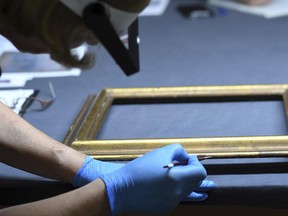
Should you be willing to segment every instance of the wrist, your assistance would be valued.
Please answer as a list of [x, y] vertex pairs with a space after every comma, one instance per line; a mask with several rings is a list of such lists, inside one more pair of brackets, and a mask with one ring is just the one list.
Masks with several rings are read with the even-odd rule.
[[58, 169], [60, 173], [58, 174], [62, 177], [60, 178], [66, 182], [72, 183], [75, 176], [75, 175], [82, 166], [84, 162], [85, 158], [86, 155], [71, 148], [68, 148], [68, 149], [56, 151], [57, 157], [59, 160], [59, 167], [62, 167], [62, 169]]
[[123, 174], [122, 171], [116, 171], [116, 172], [105, 174], [107, 175], [101, 175], [100, 178], [104, 183], [105, 185], [107, 199], [109, 204], [112, 216], [119, 215], [117, 214], [125, 213], [129, 212], [129, 202], [130, 204], [128, 197], [129, 191], [127, 187], [127, 186], [132, 182], [128, 183], [126, 178]]
[[[80, 202], [84, 202], [85, 204], [85, 208], [81, 209], [81, 211], [79, 215], [93, 215], [110, 216], [111, 214], [110, 206], [109, 205], [107, 196], [104, 182], [100, 179], [98, 179], [93, 182], [89, 184], [74, 191], [78, 190], [83, 192], [84, 196], [89, 197], [86, 199], [82, 197], [79, 201]], [[77, 193], [78, 195], [78, 200], [79, 198], [79, 193]]]
[[104, 184], [105, 186], [105, 190], [107, 199], [107, 203], [109, 204], [111, 215], [113, 216], [117, 215], [118, 212], [116, 208], [116, 194], [114, 193], [113, 186], [113, 180], [111, 181], [110, 177], [105, 176], [101, 176], [100, 178]]
[[74, 173], [76, 173], [74, 177], [72, 182], [74, 187], [80, 187], [85, 185], [95, 180], [101, 176], [112, 172], [122, 167], [124, 165], [119, 163], [106, 162], [97, 160], [90, 156], [86, 156], [83, 160], [82, 166]]
[[73, 179], [72, 183], [74, 187], [79, 187], [87, 184], [92, 181], [94, 180], [90, 178], [92, 177], [89, 177], [89, 172], [88, 172], [90, 164], [93, 163], [93, 157], [86, 155], [88, 156], [85, 156], [84, 160], [81, 167], [78, 170], [73, 178]]

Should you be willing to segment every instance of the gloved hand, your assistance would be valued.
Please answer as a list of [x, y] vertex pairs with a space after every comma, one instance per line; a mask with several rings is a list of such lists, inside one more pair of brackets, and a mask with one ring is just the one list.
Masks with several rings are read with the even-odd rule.
[[204, 192], [206, 192], [215, 188], [215, 183], [213, 181], [205, 179], [205, 180], [202, 181], [201, 185], [197, 188], [195, 188], [193, 192], [185, 198], [180, 201], [189, 202], [203, 201], [208, 198], [208, 194]]
[[[180, 144], [173, 144], [152, 151], [132, 161], [116, 171], [106, 174], [101, 175], [100, 178], [104, 181], [111, 210], [113, 216], [122, 213], [161, 213], [169, 211], [175, 208], [183, 199], [192, 200], [202, 200], [208, 197], [206, 194], [192, 192], [196, 190], [203, 191], [214, 188], [214, 183], [205, 179], [206, 177], [206, 171], [202, 165], [198, 160], [196, 156], [189, 156]], [[177, 161], [188, 160], [188, 165], [175, 167], [166, 169], [162, 167], [176, 160]]]
[[82, 166], [75, 175], [72, 183], [74, 187], [80, 187], [85, 185], [91, 182], [96, 179], [101, 175], [109, 173], [122, 167], [124, 164], [108, 162], [104, 162], [97, 160], [93, 159], [93, 157], [87, 155]]

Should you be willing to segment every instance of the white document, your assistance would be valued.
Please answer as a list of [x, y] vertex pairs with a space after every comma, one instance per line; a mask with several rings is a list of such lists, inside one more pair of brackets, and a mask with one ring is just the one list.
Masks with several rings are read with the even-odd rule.
[[14, 52], [4, 52], [0, 58], [0, 63], [2, 70], [2, 75], [0, 78], [0, 88], [15, 88], [24, 87], [27, 81], [36, 78], [62, 77], [69, 76], [80, 76], [81, 72], [81, 69], [75, 68], [67, 68], [52, 60], [48, 54], [39, 54], [35, 55], [26, 53]]
[[4, 37], [0, 35], [0, 56], [5, 52], [19, 52], [13, 44], [8, 40]]
[[21, 110], [23, 105], [29, 97], [33, 95], [35, 91], [34, 89], [16, 89], [14, 90], [0, 90], [0, 101], [9, 107], [12, 108], [13, 111], [18, 114]]
[[208, 3], [215, 6], [225, 7], [231, 9], [246, 13], [262, 16], [266, 18], [274, 18], [288, 15], [288, 0], [273, 0], [269, 3], [265, 5], [257, 6], [251, 6], [240, 3], [235, 0], [209, 0]]
[[[0, 66], [2, 69], [2, 75], [0, 78], [0, 88], [15, 88], [24, 87], [27, 81], [36, 78], [62, 77], [69, 76], [80, 76], [82, 70], [78, 68], [68, 68], [63, 66], [51, 59], [48, 54], [36, 54], [23, 53], [19, 52], [15, 46], [8, 40], [4, 37], [0, 35]], [[81, 58], [84, 54], [87, 49], [87, 45], [84, 44], [72, 50], [73, 53]]]
[[42, 71], [36, 72], [27, 72], [3, 73], [1, 77], [0, 78], [0, 88], [7, 88], [24, 87], [27, 81], [31, 80], [35, 78], [42, 78], [57, 77], [76, 76], [80, 76], [82, 70], [78, 69], [71, 69], [66, 71], [40, 72]]
[[158, 16], [162, 15], [165, 11], [170, 1], [171, 0], [151, 0], [149, 4], [140, 14], [140, 16]]

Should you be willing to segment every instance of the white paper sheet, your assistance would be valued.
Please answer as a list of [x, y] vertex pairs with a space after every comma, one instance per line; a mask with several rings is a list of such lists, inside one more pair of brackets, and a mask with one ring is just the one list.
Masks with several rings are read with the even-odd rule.
[[26, 98], [28, 98], [32, 95], [34, 94], [35, 90], [33, 89], [18, 89], [14, 90], [0, 90], [0, 101], [9, 107], [14, 107], [13, 110], [15, 113], [19, 114], [19, 111], [20, 113], [22, 107], [26, 100]]
[[165, 11], [170, 1], [171, 0], [151, 0], [149, 4], [140, 14], [140, 16], [158, 16], [162, 15]]
[[21, 73], [23, 72], [15, 73], [3, 73], [0, 79], [0, 88], [10, 88], [21, 87], [25, 86], [26, 82], [35, 78], [43, 78], [56, 77], [75, 76], [80, 76], [82, 70], [78, 69], [72, 69], [68, 71], [63, 71], [43, 72], [29, 72]]
[[2, 75], [0, 78], [0, 88], [17, 88], [24, 87], [27, 81], [36, 78], [63, 77], [68, 76], [80, 76], [81, 70], [77, 68], [67, 68], [52, 60], [48, 54], [41, 54], [35, 55], [26, 53], [12, 52], [4, 52], [1, 56], [0, 60], [0, 64], [2, 69]]
[[209, 0], [208, 3], [215, 6], [225, 7], [231, 9], [246, 13], [262, 16], [266, 18], [274, 18], [288, 15], [288, 0], [273, 0], [269, 3], [265, 5], [259, 6], [251, 6], [240, 3], [235, 0]]
[[14, 45], [4, 37], [0, 35], [0, 56], [5, 52], [18, 52], [18, 51]]

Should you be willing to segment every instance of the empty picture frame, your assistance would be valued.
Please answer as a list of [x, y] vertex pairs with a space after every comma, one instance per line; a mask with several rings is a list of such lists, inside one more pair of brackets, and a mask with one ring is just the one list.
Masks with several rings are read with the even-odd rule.
[[275, 84], [273, 85], [243, 85], [221, 86], [199, 86], [140, 88], [107, 88], [102, 90], [98, 96], [94, 95], [89, 95], [87, 99], [69, 130], [63, 142], [71, 147], [84, 153], [91, 155], [95, 158], [103, 160], [131, 160], [140, 156], [153, 149], [172, 143], [181, 143], [185, 149], [189, 154], [206, 155], [216, 158], [239, 158], [270, 157], [284, 157], [288, 156], [288, 136], [256, 136], [232, 137], [188, 138], [176, 138], [170, 137], [164, 138], [142, 139], [96, 140], [97, 134], [105, 120], [110, 108], [114, 104], [134, 104], [157, 103], [202, 102], [244, 101], [275, 100], [283, 101], [287, 120], [288, 118], [288, 95], [287, 97], [288, 84]]

